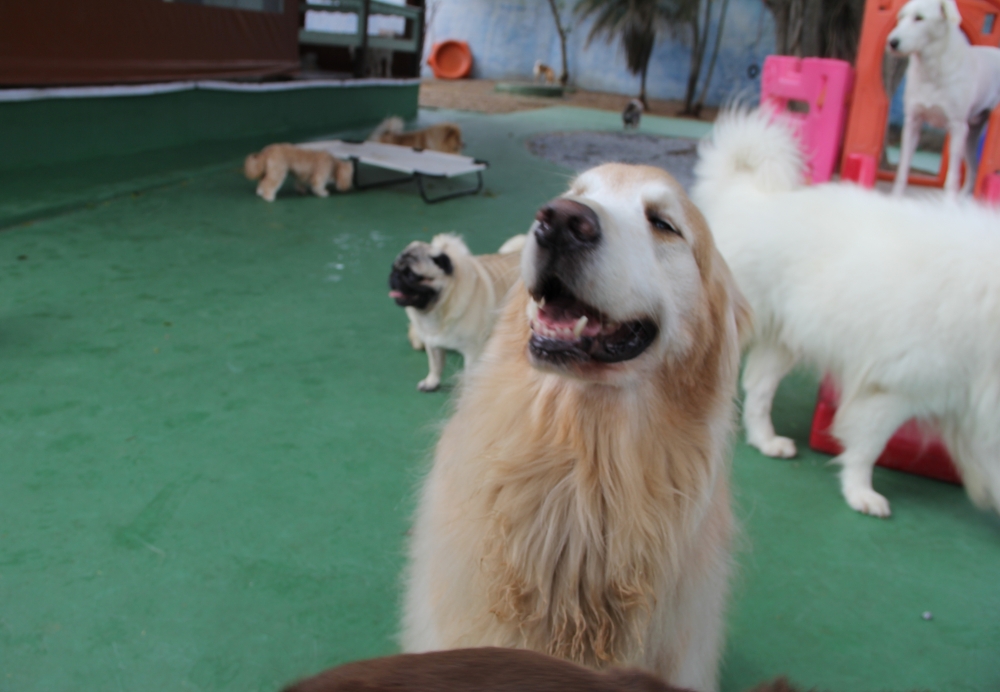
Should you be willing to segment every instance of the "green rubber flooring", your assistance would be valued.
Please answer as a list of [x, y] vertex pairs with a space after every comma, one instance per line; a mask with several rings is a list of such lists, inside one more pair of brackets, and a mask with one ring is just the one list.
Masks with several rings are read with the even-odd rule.
[[[448, 404], [449, 393], [421, 394], [414, 387], [427, 371], [425, 357], [407, 345], [404, 314], [386, 296], [390, 260], [407, 242], [443, 231], [461, 232], [476, 252], [492, 251], [508, 236], [526, 229], [538, 205], [565, 188], [569, 173], [528, 155], [522, 140], [541, 131], [619, 128], [616, 114], [557, 108], [496, 116], [423, 111], [423, 120], [457, 119], [465, 130], [469, 153], [491, 161], [484, 194], [427, 207], [410, 186], [319, 199], [287, 193], [270, 205], [255, 197], [235, 158], [185, 172], [141, 193], [95, 194], [91, 206], [70, 206], [0, 233], [0, 690], [7, 692], [272, 691], [288, 680], [340, 662], [394, 652], [403, 551], [415, 489]], [[894, 516], [886, 522], [855, 514], [842, 502], [828, 458], [807, 450], [791, 462], [768, 459], [739, 443], [734, 464], [736, 500], [742, 525], [722, 689], [735, 692], [777, 674], [833, 692], [1000, 690], [1000, 520], [973, 509], [959, 488], [889, 471], [877, 470], [875, 484], [893, 502]], [[805, 444], [817, 381], [802, 373], [789, 378], [776, 401], [776, 427]], [[699, 135], [698, 126], [644, 117], [648, 133]], [[23, 187], [18, 209], [37, 209]]]

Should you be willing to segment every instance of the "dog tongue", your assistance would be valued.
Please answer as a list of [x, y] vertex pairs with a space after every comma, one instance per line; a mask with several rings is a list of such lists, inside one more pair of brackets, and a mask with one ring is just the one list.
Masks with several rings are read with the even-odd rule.
[[397, 290], [393, 290], [388, 293], [389, 297], [393, 299], [397, 299], [405, 297], [403, 293]]

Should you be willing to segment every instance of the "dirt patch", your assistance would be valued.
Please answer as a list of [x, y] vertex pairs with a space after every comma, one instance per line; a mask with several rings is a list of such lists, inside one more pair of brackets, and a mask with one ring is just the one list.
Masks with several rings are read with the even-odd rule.
[[[468, 80], [426, 80], [422, 82], [419, 97], [419, 105], [423, 107], [465, 110], [489, 113], [504, 113], [558, 106], [585, 107], [621, 113], [631, 97], [626, 95], [578, 90], [559, 98], [522, 95], [495, 91], [495, 80]], [[649, 113], [660, 116], [677, 117], [684, 106], [680, 101], [651, 99]], [[718, 109], [705, 107], [699, 120], [714, 121]]]
[[694, 180], [693, 171], [697, 156], [697, 140], [682, 138], [660, 137], [643, 134], [583, 131], [547, 133], [535, 136], [526, 142], [529, 152], [544, 159], [579, 172], [605, 162], [619, 162], [657, 166], [669, 172], [689, 191]]

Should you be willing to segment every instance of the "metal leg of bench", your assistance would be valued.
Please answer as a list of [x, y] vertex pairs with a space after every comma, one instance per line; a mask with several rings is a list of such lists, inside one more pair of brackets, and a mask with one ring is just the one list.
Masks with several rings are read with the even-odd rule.
[[416, 179], [421, 196], [426, 203], [431, 204], [463, 196], [474, 195], [480, 192], [483, 187], [483, 182], [482, 171], [476, 171], [477, 177], [477, 184], [474, 188], [470, 188], [446, 194], [433, 198], [429, 198], [426, 191], [424, 183], [424, 177], [419, 172], [415, 174]]
[[360, 170], [361, 166], [360, 162], [354, 159], [353, 184], [355, 190], [363, 190], [376, 188], [399, 184], [413, 180], [416, 174], [410, 174], [406, 176], [387, 180], [362, 184], [360, 180]]

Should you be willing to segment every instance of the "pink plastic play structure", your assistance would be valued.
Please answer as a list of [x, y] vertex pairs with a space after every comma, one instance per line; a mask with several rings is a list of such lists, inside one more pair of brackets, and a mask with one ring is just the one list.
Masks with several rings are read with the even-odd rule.
[[761, 104], [768, 104], [782, 117], [795, 125], [803, 146], [809, 157], [809, 182], [818, 183], [830, 180], [838, 160], [846, 120], [849, 97], [853, 84], [853, 70], [849, 63], [840, 60], [817, 58], [801, 58], [772, 55], [765, 58], [761, 83]]

